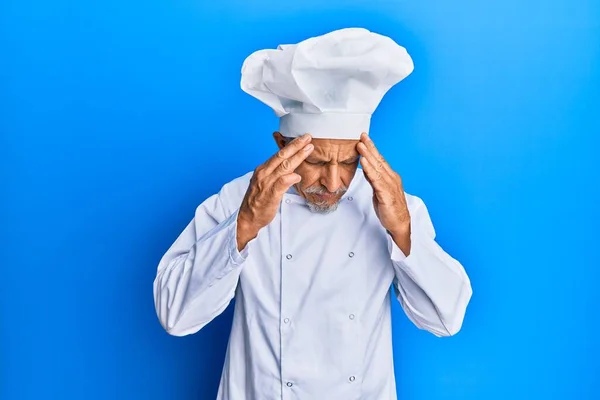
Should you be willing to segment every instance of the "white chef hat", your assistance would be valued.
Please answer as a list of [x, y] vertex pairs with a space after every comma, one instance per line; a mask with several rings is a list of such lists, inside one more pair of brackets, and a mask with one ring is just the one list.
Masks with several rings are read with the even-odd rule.
[[279, 131], [286, 137], [297, 137], [309, 132], [313, 138], [359, 139], [361, 132], [368, 132], [371, 116], [385, 94], [391, 87], [409, 75], [414, 69], [413, 63], [405, 48], [400, 46], [388, 37], [360, 28], [346, 28], [308, 39], [294, 45], [279, 45], [277, 49], [258, 50], [247, 57], [242, 66], [241, 89], [270, 106], [280, 118]]

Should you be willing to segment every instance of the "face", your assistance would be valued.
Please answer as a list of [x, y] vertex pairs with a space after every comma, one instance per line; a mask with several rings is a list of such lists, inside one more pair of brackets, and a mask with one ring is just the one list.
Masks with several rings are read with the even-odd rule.
[[[359, 160], [359, 154], [356, 148], [359, 140], [331, 139], [317, 139], [313, 138], [311, 142], [314, 146], [314, 150], [295, 171], [303, 179], [295, 187], [299, 194], [306, 199], [311, 211], [325, 214], [335, 211], [341, 199], [348, 188], [356, 172]], [[274, 137], [279, 148], [285, 147], [285, 139], [279, 132], [275, 132]]]

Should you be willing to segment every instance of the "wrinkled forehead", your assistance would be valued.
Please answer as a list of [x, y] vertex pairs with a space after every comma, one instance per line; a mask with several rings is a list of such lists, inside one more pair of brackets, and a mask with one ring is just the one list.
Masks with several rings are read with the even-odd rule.
[[338, 139], [321, 139], [313, 138], [311, 142], [314, 146], [314, 150], [309, 157], [311, 159], [326, 161], [345, 161], [349, 159], [357, 157], [359, 154], [356, 147], [360, 140]]

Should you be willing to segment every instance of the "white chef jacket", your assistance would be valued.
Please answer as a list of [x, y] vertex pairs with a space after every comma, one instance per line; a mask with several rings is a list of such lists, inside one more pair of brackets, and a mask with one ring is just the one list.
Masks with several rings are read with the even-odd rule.
[[418, 327], [439, 336], [449, 336], [459, 331], [472, 293], [469, 279], [460, 263], [444, 251], [435, 241], [435, 232], [425, 205], [420, 198], [405, 193], [411, 220], [411, 251], [406, 258], [376, 217], [372, 202], [372, 189], [359, 168], [337, 210], [329, 214], [312, 213], [293, 187], [283, 197], [277, 215], [240, 253], [237, 248], [236, 229], [237, 215], [252, 174], [248, 173], [224, 185], [221, 190], [198, 206], [193, 219], [161, 259], [154, 284], [155, 308], [162, 326], [172, 335], [181, 336], [195, 333], [226, 309], [232, 298], [236, 298], [232, 327], [218, 393], [217, 400], [396, 400], [396, 391], [392, 353], [390, 287], [410, 320]]

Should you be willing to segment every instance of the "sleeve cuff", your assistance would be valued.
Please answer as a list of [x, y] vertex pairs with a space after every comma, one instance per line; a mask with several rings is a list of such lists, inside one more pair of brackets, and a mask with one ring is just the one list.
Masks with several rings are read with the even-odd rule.
[[[392, 260], [396, 262], [400, 262], [405, 260], [407, 257], [404, 253], [397, 245], [389, 232], [386, 232], [386, 233], [388, 240], [388, 249]], [[413, 238], [412, 231], [411, 233], [411, 247]], [[411, 252], [412, 254], [412, 249]]]
[[250, 245], [256, 238], [252, 239], [240, 253], [237, 247], [237, 220], [239, 209], [230, 217], [232, 219], [230, 228], [229, 237], [229, 253], [231, 261], [235, 265], [239, 265], [243, 263], [247, 258], [248, 254], [248, 249]]

